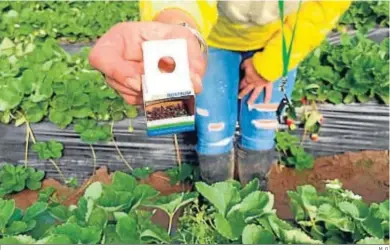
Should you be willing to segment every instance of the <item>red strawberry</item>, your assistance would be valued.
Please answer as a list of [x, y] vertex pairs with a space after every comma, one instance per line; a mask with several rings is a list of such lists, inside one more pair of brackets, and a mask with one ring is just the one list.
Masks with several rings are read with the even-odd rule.
[[307, 102], [306, 97], [302, 97], [301, 100], [301, 102], [303, 105], [307, 105]]
[[316, 142], [320, 139], [319, 138], [318, 134], [314, 133], [312, 134], [311, 135], [311, 140], [315, 142]]
[[286, 122], [288, 126], [290, 126], [294, 124], [294, 121], [290, 119], [287, 119]]

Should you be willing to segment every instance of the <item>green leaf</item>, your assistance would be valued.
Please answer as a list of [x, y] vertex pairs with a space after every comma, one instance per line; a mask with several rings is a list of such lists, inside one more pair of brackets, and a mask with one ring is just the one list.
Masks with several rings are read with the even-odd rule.
[[36, 202], [31, 206], [27, 208], [25, 214], [23, 218], [23, 221], [27, 222], [33, 219], [42, 213], [45, 212], [48, 207], [48, 204], [44, 202]]
[[204, 197], [211, 203], [215, 206], [219, 213], [225, 215], [232, 206], [236, 204], [240, 201], [240, 195], [238, 191], [232, 183], [222, 182], [216, 183], [210, 186], [205, 183], [201, 182], [197, 182], [195, 185], [198, 192]]
[[162, 230], [154, 230], [148, 229], [144, 231], [143, 231], [140, 236], [142, 240], [146, 239], [151, 238], [155, 239], [160, 242], [163, 243], [168, 244], [170, 243], [170, 239], [168, 234], [166, 231]]
[[374, 215], [375, 212], [372, 206], [371, 206], [369, 210], [369, 213], [367, 217], [362, 223], [363, 228], [365, 229], [368, 234], [374, 237], [381, 239], [384, 237], [384, 232], [382, 227], [381, 226], [382, 221], [380, 218], [376, 218]]
[[116, 171], [113, 177], [112, 184], [112, 188], [117, 191], [132, 192], [133, 192], [135, 187], [136, 187], [137, 183], [136, 179], [130, 175], [119, 171]]
[[276, 244], [275, 239], [273, 233], [269, 231], [264, 229], [260, 226], [252, 224], [245, 226], [242, 236], [242, 243], [245, 244]]
[[159, 192], [150, 186], [145, 184], [140, 184], [139, 186], [138, 184], [134, 190], [133, 197], [134, 198], [133, 200], [132, 209], [134, 209], [143, 204], [146, 202], [146, 203], [151, 199], [156, 197], [159, 193]]
[[240, 194], [241, 199], [245, 198], [247, 196], [251, 193], [259, 189], [259, 180], [256, 178], [252, 180], [239, 192]]
[[11, 235], [16, 235], [25, 232], [27, 229], [28, 228], [26, 223], [22, 221], [15, 221], [11, 223], [9, 227], [7, 227], [6, 234]]
[[162, 210], [168, 214], [169, 216], [173, 216], [178, 210], [179, 208], [184, 206], [187, 204], [192, 202], [197, 198], [198, 194], [194, 192], [189, 192], [191, 193], [175, 193], [168, 196], [162, 196], [160, 197], [155, 201], [145, 204], [145, 206], [158, 208]]
[[240, 210], [246, 218], [249, 217], [259, 217], [263, 215], [264, 213], [268, 213], [272, 212], [272, 210], [274, 203], [274, 195], [268, 192], [256, 191], [250, 194], [246, 197], [243, 200], [240, 205]]
[[295, 220], [298, 221], [304, 220], [309, 217], [315, 219], [317, 212], [317, 191], [313, 186], [309, 185], [304, 185], [298, 187], [296, 192], [292, 191], [288, 191], [287, 193], [290, 199], [292, 210], [295, 216]]
[[36, 243], [36, 240], [30, 236], [26, 235], [18, 235], [16, 236], [8, 237], [1, 239], [0, 240], [0, 244], [9, 245], [21, 244], [25, 245], [32, 244]]
[[145, 168], [135, 168], [131, 173], [132, 175], [138, 179], [147, 179], [153, 171], [152, 169], [148, 167], [143, 167]]
[[361, 244], [376, 245], [380, 245], [385, 244], [384, 240], [382, 239], [377, 238], [373, 237], [367, 237], [357, 242], [356, 244]]
[[332, 226], [336, 227], [342, 231], [347, 232], [353, 232], [354, 228], [354, 224], [349, 218], [344, 216], [344, 215], [341, 211], [329, 204], [322, 204], [318, 209], [318, 211], [316, 219], [319, 221], [324, 221], [328, 229]]
[[84, 194], [84, 196], [87, 200], [88, 199], [96, 200], [100, 198], [103, 192], [103, 187], [101, 182], [95, 182], [90, 185], [89, 185]]
[[26, 183], [27, 188], [31, 190], [37, 190], [41, 187], [41, 183], [40, 181], [36, 181], [34, 180], [28, 179]]
[[72, 242], [72, 244], [95, 244], [99, 242], [101, 238], [101, 230], [95, 227], [82, 227], [76, 224], [67, 223], [58, 226], [54, 228], [53, 233], [53, 234], [58, 235], [64, 235], [68, 237]]
[[139, 244], [140, 242], [140, 235], [138, 231], [137, 230], [137, 223], [135, 219], [131, 216], [125, 215], [127, 214], [123, 214], [119, 217], [117, 213], [116, 215], [117, 223], [116, 228], [116, 232], [124, 244]]
[[215, 224], [218, 232], [222, 235], [228, 239], [233, 240], [237, 240], [241, 235], [246, 225], [244, 219], [243, 215], [238, 210], [234, 210], [226, 219], [221, 213], [215, 215]]
[[15, 80], [7, 80], [9, 81], [2, 85], [0, 85], [0, 90], [2, 94], [0, 96], [0, 111], [4, 111], [12, 109], [18, 106], [21, 101], [22, 101], [23, 97], [23, 93], [19, 90], [17, 86], [21, 84]]
[[331, 103], [335, 104], [339, 104], [342, 103], [343, 97], [341, 93], [336, 91], [330, 91], [328, 94], [328, 99]]
[[53, 109], [51, 109], [49, 116], [50, 121], [54, 123], [60, 128], [64, 129], [65, 128], [71, 123], [73, 118], [72, 117], [69, 113]]
[[68, 245], [73, 244], [73, 243], [68, 236], [64, 235], [50, 235], [46, 237], [36, 242], [38, 243], [36, 244], [58, 245]]
[[45, 172], [41, 170], [36, 170], [35, 172], [31, 173], [29, 178], [35, 181], [40, 181], [44, 178], [45, 174]]
[[62, 157], [63, 145], [63, 144], [54, 140], [51, 140], [47, 142], [39, 142], [35, 143], [32, 147], [32, 150], [37, 153], [38, 153], [39, 159], [43, 160], [52, 159], [58, 159]]
[[4, 228], [13, 214], [15, 210], [15, 201], [13, 200], [4, 200], [0, 198], [0, 230]]
[[352, 203], [344, 201], [345, 202], [340, 202], [338, 205], [339, 209], [346, 214], [347, 214], [353, 217], [354, 218], [358, 218], [359, 216], [359, 211], [357, 207]]
[[193, 167], [191, 165], [187, 164], [182, 164], [179, 168], [179, 181], [183, 181], [190, 177], [191, 177], [191, 176], [193, 172]]
[[69, 213], [68, 207], [67, 207], [63, 205], [57, 205], [53, 207], [49, 207], [49, 214], [54, 218], [57, 220], [62, 221], [66, 221], [69, 217], [70, 214]]
[[104, 209], [100, 208], [94, 208], [91, 214], [88, 219], [88, 225], [93, 226], [99, 228], [104, 228], [106, 225], [108, 221], [108, 216]]
[[353, 102], [354, 102], [354, 95], [349, 93], [344, 99], [343, 101], [345, 104], [349, 104]]

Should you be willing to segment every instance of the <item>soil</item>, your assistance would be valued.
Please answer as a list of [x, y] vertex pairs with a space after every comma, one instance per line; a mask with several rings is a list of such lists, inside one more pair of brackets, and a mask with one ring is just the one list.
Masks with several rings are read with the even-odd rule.
[[148, 121], [152, 121], [170, 118], [173, 118], [185, 116], [189, 116], [189, 114], [185, 108], [182, 102], [171, 102], [168, 104], [166, 104], [158, 106], [148, 107], [146, 111], [146, 113]]
[[292, 219], [293, 217], [289, 205], [289, 200], [287, 194], [287, 190], [295, 190], [297, 186], [308, 184], [312, 185], [320, 191], [324, 191], [325, 185], [324, 180], [339, 179], [343, 184], [343, 188], [351, 191], [362, 196], [364, 201], [371, 203], [374, 202], [380, 202], [389, 199], [389, 151], [363, 151], [355, 153], [350, 152], [344, 154], [317, 158], [313, 169], [300, 172], [293, 169], [278, 166], [274, 166], [269, 173], [269, 179], [268, 188], [275, 196], [275, 207], [279, 216], [284, 219]]

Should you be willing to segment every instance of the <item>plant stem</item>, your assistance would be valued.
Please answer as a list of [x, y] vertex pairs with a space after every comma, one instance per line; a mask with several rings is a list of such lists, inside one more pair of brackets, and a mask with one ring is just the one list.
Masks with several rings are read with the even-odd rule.
[[[303, 144], [306, 139], [307, 135], [307, 129], [305, 127], [305, 123], [304, 126], [304, 132], [301, 139], [300, 146], [302, 147]], [[307, 111], [307, 107], [305, 104], [303, 112], [303, 115], [304, 117]]]
[[131, 171], [133, 171], [133, 169], [124, 157], [120, 150], [114, 137], [113, 126], [114, 128], [114, 122], [112, 122], [111, 125], [111, 131], [112, 137], [112, 141], [116, 149], [116, 150], [121, 158], [122, 160], [125, 164], [130, 170]]
[[[66, 183], [66, 179], [63, 173], [59, 167], [54, 161], [55, 160], [50, 159], [49, 160], [56, 169], [59, 174], [60, 174], [61, 178], [62, 179], [64, 183]], [[36, 140], [30, 125], [28, 121], [26, 121], [26, 126], [32, 141], [33, 141], [34, 145], [36, 142]]]
[[55, 162], [53, 159], [49, 159], [49, 160], [56, 169], [59, 174], [60, 174], [61, 178], [62, 179], [64, 183], [66, 183], [66, 179], [64, 175], [60, 169], [60, 168]]
[[172, 226], [174, 213], [173, 215], [171, 215], [169, 213], [168, 217], [169, 215], [169, 221], [168, 230], [168, 234], [170, 237]]
[[94, 169], [93, 170], [93, 174], [97, 173], [96, 172], [97, 166], [97, 160], [94, 148], [93, 148], [92, 144], [89, 144], [92, 154], [93, 158], [93, 165]]
[[28, 126], [26, 126], [26, 130], [25, 145], [25, 151], [24, 164], [26, 168], [28, 164], [28, 153], [29, 143], [30, 135], [29, 131]]
[[182, 165], [181, 158], [180, 148], [178, 142], [177, 135], [175, 134], [172, 136], [174, 137], [174, 141], [176, 153], [176, 157], [179, 168], [181, 168]]

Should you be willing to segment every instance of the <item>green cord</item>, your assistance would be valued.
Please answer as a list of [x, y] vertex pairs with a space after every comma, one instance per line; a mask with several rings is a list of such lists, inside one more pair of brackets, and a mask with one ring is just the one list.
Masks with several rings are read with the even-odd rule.
[[288, 68], [290, 60], [293, 45], [293, 41], [295, 37], [296, 29], [298, 21], [298, 17], [301, 7], [301, 0], [299, 2], [296, 18], [293, 29], [291, 39], [288, 50], [287, 48], [287, 44], [284, 31], [284, 0], [279, 0], [278, 4], [279, 8], [281, 22], [282, 28], [282, 49], [283, 69], [283, 77], [286, 77], [288, 73]]

